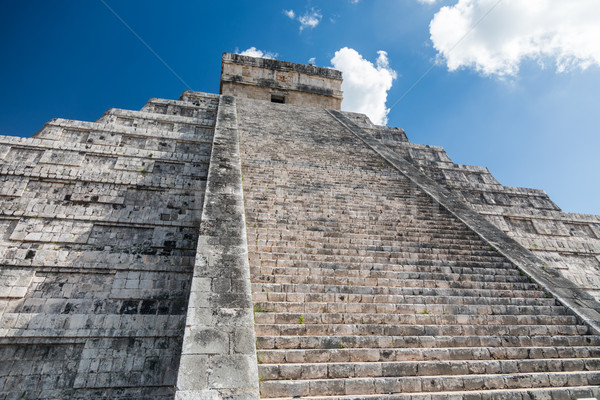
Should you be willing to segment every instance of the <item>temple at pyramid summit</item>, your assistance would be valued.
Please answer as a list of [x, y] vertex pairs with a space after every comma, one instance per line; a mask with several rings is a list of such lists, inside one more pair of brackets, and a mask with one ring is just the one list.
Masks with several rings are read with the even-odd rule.
[[178, 100], [151, 98], [141, 110], [108, 109], [96, 122], [52, 119], [30, 138], [0, 136], [0, 399], [131, 399], [224, 400], [283, 399], [396, 400], [527, 400], [600, 399], [600, 216], [565, 213], [542, 190], [503, 186], [485, 167], [455, 164], [440, 146], [412, 143], [401, 128], [374, 125], [365, 115], [342, 111], [342, 73], [333, 69], [223, 53], [219, 95], [186, 90]]

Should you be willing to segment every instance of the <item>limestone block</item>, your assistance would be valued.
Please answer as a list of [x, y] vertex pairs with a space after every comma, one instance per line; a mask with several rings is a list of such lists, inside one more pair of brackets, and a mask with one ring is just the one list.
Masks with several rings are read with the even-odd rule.
[[256, 355], [224, 355], [210, 357], [210, 367], [211, 371], [208, 377], [208, 383], [210, 388], [224, 389], [247, 388], [255, 387], [258, 381], [256, 365]]
[[17, 298], [23, 298], [25, 295], [35, 275], [35, 270], [31, 268], [24, 268], [4, 266], [0, 268], [0, 297]]
[[4, 159], [6, 162], [14, 165], [29, 166], [37, 164], [41, 158], [44, 151], [25, 148], [18, 148], [10, 147], [9, 151], [5, 154]]
[[164, 151], [171, 152], [175, 152], [177, 144], [175, 141], [168, 140], [164, 138], [148, 138], [145, 142], [144, 148], [149, 150]]
[[141, 158], [119, 157], [116, 162], [114, 169], [119, 170], [135, 172], [149, 173], [153, 171], [155, 162], [154, 160], [143, 159]]
[[596, 236], [593, 231], [589, 224], [581, 223], [563, 222], [566, 229], [567, 229], [571, 236], [582, 238], [587, 238], [596, 239]]
[[93, 228], [93, 224], [84, 222], [64, 220], [51, 220], [39, 218], [33, 218], [27, 219], [25, 218], [20, 220], [10, 237], [11, 240], [47, 242], [78, 243], [86, 243]]
[[537, 233], [544, 235], [555, 236], [570, 236], [568, 231], [562, 222], [558, 221], [546, 220], [536, 219], [532, 219], [531, 221]]
[[90, 132], [84, 130], [63, 128], [58, 126], [52, 128], [57, 131], [58, 136], [56, 140], [60, 140], [67, 143], [86, 143]]
[[208, 363], [209, 357], [205, 355], [182, 354], [179, 367], [179, 378], [177, 383], [178, 389], [183, 391], [192, 390], [202, 390], [207, 389], [208, 381]]
[[86, 153], [76, 153], [67, 151], [53, 150], [46, 150], [39, 161], [39, 163], [44, 164], [53, 164], [71, 166], [80, 166], [82, 163]]
[[586, 288], [600, 288], [600, 261], [595, 256], [587, 255], [567, 255], [560, 255], [567, 268], [569, 269], [563, 270], [563, 274], [581, 287]]
[[505, 220], [502, 216], [492, 215], [485, 215], [486, 219], [487, 219], [501, 230], [507, 233], [510, 229]]
[[230, 348], [230, 336], [228, 333], [208, 327], [196, 326], [186, 328], [186, 340], [184, 341], [183, 354], [204, 354], [208, 355], [221, 354], [229, 354]]
[[10, 149], [10, 146], [4, 144], [0, 144], [0, 160], [4, 159], [5, 157], [8, 153]]
[[589, 226], [590, 228], [593, 232], [596, 238], [600, 239], [600, 224], [598, 224], [590, 223]]
[[22, 196], [29, 182], [29, 179], [16, 179], [0, 179], [0, 196], [18, 197]]
[[123, 135], [112, 132], [89, 132], [85, 141], [87, 143], [96, 145], [111, 146], [119, 146], [121, 142]]
[[508, 217], [504, 217], [504, 218], [511, 230], [517, 233], [538, 233], [535, 229], [531, 220], [518, 218]]
[[218, 391], [214, 390], [177, 390], [175, 396], [175, 400], [220, 400], [220, 396]]

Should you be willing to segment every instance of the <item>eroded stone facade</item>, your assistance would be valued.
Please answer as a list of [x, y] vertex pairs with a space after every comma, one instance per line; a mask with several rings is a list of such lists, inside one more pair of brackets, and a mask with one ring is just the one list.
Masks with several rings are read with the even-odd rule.
[[179, 101], [151, 99], [141, 111], [110, 110], [95, 123], [53, 119], [31, 138], [0, 137], [1, 156], [0, 225], [2, 229], [0, 243], [0, 397], [17, 399], [64, 398], [173, 398], [182, 346], [182, 340], [213, 136], [218, 96], [185, 92]]
[[0, 137], [0, 397], [10, 399], [103, 398], [211, 399], [248, 400], [262, 397], [367, 398], [403, 400], [580, 398], [600, 395], [600, 304], [593, 299], [600, 297], [600, 217], [562, 212], [543, 191], [502, 186], [486, 168], [454, 164], [441, 147], [411, 143], [402, 129], [374, 125], [363, 115], [341, 111], [340, 71], [224, 53], [220, 95], [187, 91], [177, 100], [152, 99], [139, 111], [111, 109], [95, 122], [53, 119], [31, 138]]
[[240, 98], [245, 98], [303, 106], [340, 110], [342, 99], [341, 85], [342, 81], [341, 72], [336, 70], [275, 60], [249, 57], [236, 54], [224, 53], [222, 60], [221, 85], [220, 93]]

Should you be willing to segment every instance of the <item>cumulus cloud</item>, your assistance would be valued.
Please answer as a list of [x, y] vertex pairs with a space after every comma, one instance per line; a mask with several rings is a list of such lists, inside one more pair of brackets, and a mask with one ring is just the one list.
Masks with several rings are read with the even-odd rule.
[[301, 16], [297, 16], [296, 12], [292, 9], [288, 10], [283, 10], [284, 15], [293, 20], [297, 20], [300, 24], [300, 32], [306, 28], [315, 28], [320, 22], [322, 18], [322, 15], [320, 11], [312, 8]]
[[316, 57], [311, 57], [310, 59], [309, 57], [308, 64], [313, 65], [315, 65], [316, 61]]
[[387, 95], [397, 74], [390, 66], [386, 51], [378, 51], [378, 57], [375, 64], [365, 59], [354, 49], [344, 47], [336, 52], [331, 60], [333, 67], [343, 72], [343, 79], [342, 89], [344, 93], [343, 110], [364, 113], [376, 124], [383, 125], [387, 124], [387, 115], [389, 110], [386, 106]]
[[274, 59], [277, 57], [277, 53], [276, 53], [265, 51], [260, 50], [253, 46], [249, 48], [241, 52], [240, 53], [238, 49], [236, 49], [236, 54], [253, 57], [265, 58], [270, 59]]
[[597, 0], [504, 0], [499, 3], [495, 0], [458, 0], [455, 5], [442, 7], [435, 15], [430, 24], [431, 39], [440, 59], [445, 62], [449, 70], [455, 70], [462, 67], [472, 68], [485, 75], [508, 76], [517, 74], [522, 61], [528, 59], [536, 61], [542, 66], [549, 61], [554, 63], [559, 73], [574, 68], [585, 69], [592, 65], [600, 65], [600, 7]]
[[310, 28], [314, 28], [321, 22], [322, 16], [318, 10], [312, 9], [303, 15], [298, 18], [298, 20], [300, 23], [300, 31], [308, 27]]

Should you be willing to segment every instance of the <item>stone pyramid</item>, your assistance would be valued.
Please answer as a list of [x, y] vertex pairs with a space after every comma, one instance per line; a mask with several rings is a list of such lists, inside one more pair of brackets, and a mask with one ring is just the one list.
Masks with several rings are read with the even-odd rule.
[[486, 168], [454, 164], [440, 147], [411, 143], [402, 129], [374, 125], [363, 115], [341, 111], [341, 73], [335, 70], [224, 53], [220, 95], [187, 91], [177, 100], [152, 99], [139, 111], [109, 109], [96, 123], [53, 119], [31, 138], [0, 136], [0, 398], [13, 399], [334, 399], [429, 400], [472, 399], [600, 399], [600, 216], [563, 213], [543, 191], [502, 186]]

